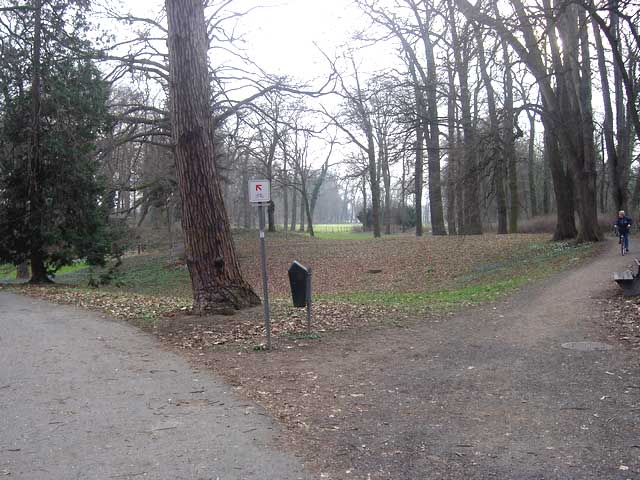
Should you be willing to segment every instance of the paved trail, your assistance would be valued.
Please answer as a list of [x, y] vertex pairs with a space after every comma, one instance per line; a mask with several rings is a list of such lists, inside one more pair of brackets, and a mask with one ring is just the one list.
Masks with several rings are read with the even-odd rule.
[[226, 386], [208, 373], [193, 370], [185, 360], [162, 349], [154, 339], [125, 324], [106, 320], [92, 313], [74, 308], [57, 306], [31, 299], [0, 292], [0, 478], [33, 480], [112, 479], [302, 479], [307, 477], [299, 460], [273, 448], [277, 427], [258, 407], [235, 397]]

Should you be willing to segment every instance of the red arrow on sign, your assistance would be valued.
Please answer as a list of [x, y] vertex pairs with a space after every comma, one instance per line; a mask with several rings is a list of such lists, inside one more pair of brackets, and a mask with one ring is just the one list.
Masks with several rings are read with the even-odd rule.
[[255, 186], [255, 190], [258, 191], [262, 191], [262, 185], [260, 184], [256, 184]]

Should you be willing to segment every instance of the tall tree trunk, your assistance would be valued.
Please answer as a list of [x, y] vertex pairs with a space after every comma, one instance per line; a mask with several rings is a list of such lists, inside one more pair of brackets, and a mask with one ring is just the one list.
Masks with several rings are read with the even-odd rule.
[[607, 172], [607, 167], [606, 160], [607, 156], [606, 151], [604, 136], [604, 131], [601, 131], [600, 140], [600, 160], [599, 191], [600, 213], [603, 214], [607, 213], [607, 209], [608, 205], [607, 199], [608, 191], [607, 186], [608, 180], [606, 170]]
[[480, 71], [487, 95], [487, 104], [489, 112], [490, 131], [491, 139], [490, 144], [493, 152], [493, 156], [495, 163], [493, 167], [493, 181], [495, 186], [498, 227], [498, 234], [507, 234], [507, 216], [506, 199], [504, 187], [504, 152], [500, 135], [500, 127], [496, 109], [495, 94], [487, 67], [484, 46], [484, 39], [480, 28], [476, 27], [475, 31]]
[[379, 178], [377, 168], [377, 164], [375, 156], [375, 148], [372, 134], [368, 132], [368, 154], [369, 176], [371, 194], [372, 208], [372, 222], [374, 238], [379, 238], [381, 235], [381, 228], [380, 201], [381, 199]]
[[170, 77], [169, 89], [172, 124], [172, 135], [175, 146], [176, 170], [182, 205], [182, 224], [185, 240], [186, 259], [191, 278], [194, 298], [194, 310], [200, 314], [211, 311], [229, 311], [259, 304], [260, 300], [242, 276], [233, 241], [215, 165], [215, 153], [211, 133], [213, 129], [209, 102], [208, 41], [203, 2], [199, 0], [166, 0]]
[[[631, 162], [632, 140], [630, 119], [633, 117], [633, 109], [635, 109], [635, 101], [634, 97], [628, 98], [625, 107], [625, 89], [623, 85], [623, 72], [616, 61], [614, 64], [614, 74], [616, 121], [617, 140], [616, 161], [616, 174], [613, 179], [613, 194], [617, 210], [625, 210], [629, 195], [628, 189], [628, 185]], [[620, 42], [619, 25], [617, 14], [612, 14], [611, 19], [612, 31], [615, 38]], [[614, 9], [617, 6], [618, 0], [613, 0]], [[634, 89], [634, 94], [637, 89], [637, 80]], [[640, 130], [637, 137], [640, 141]], [[633, 63], [631, 55], [629, 63]], [[636, 78], [632, 74], [629, 78]]]
[[545, 142], [544, 146], [543, 157], [543, 180], [542, 203], [542, 209], [543, 215], [549, 215], [551, 212], [551, 204], [550, 173], [550, 161], [548, 157], [549, 156], [547, 147]]
[[50, 283], [44, 261], [42, 222], [44, 203], [40, 186], [41, 164], [41, 147], [40, 143], [41, 127], [40, 117], [41, 113], [41, 66], [42, 0], [35, 0], [34, 7], [34, 41], [32, 63], [32, 128], [31, 149], [29, 159], [29, 201], [27, 221], [30, 225], [30, 236], [29, 241], [31, 245], [30, 251], [31, 275], [30, 283]]
[[463, 154], [464, 158], [462, 179], [464, 188], [463, 201], [464, 223], [462, 227], [462, 233], [471, 235], [482, 234], [482, 227], [479, 174], [477, 165], [476, 138], [472, 120], [470, 91], [468, 83], [469, 45], [465, 45], [458, 36], [456, 18], [452, 0], [448, 0], [449, 14], [449, 24], [453, 47], [454, 60], [460, 88], [461, 118], [464, 148]]
[[381, 167], [382, 177], [384, 185], [384, 218], [385, 234], [387, 235], [391, 234], [391, 223], [392, 219], [391, 212], [391, 176], [388, 159], [388, 152], [386, 146], [386, 140], [384, 135], [379, 138], [379, 154], [378, 156]]
[[249, 183], [248, 160], [248, 155], [245, 151], [242, 155], [242, 187], [242, 196], [241, 203], [242, 201], [243, 219], [243, 226], [246, 230], [251, 228], [251, 218], [253, 213], [253, 209], [249, 201], [249, 188], [248, 181]]
[[[615, 145], [613, 122], [613, 113], [610, 89], [608, 81], [607, 67], [600, 29], [595, 21], [596, 20], [592, 20], [600, 76], [604, 114], [603, 129], [602, 133], [606, 150], [607, 163], [609, 167], [609, 172], [612, 185], [612, 195], [617, 210], [625, 209], [628, 196], [628, 192], [626, 181], [622, 181], [620, 174], [622, 171]], [[620, 75], [616, 75], [616, 81]]]
[[513, 106], [513, 81], [510, 57], [507, 42], [502, 41], [503, 61], [505, 66], [504, 87], [504, 129], [503, 142], [509, 178], [508, 182], [510, 198], [509, 207], [509, 229], [510, 233], [517, 233], [518, 229], [518, 221], [520, 205], [519, 196], [517, 165], [517, 157], [515, 149]]
[[417, 110], [415, 120], [416, 139], [415, 144], [414, 184], [414, 190], [415, 198], [414, 202], [415, 208], [415, 230], [418, 237], [423, 235], [422, 209], [423, 181], [424, 155], [424, 132], [422, 123], [425, 116], [424, 98], [422, 94], [416, 73], [416, 69], [415, 64], [411, 58], [408, 61], [410, 71], [414, 85], [414, 92]]
[[306, 215], [307, 219], [307, 231], [311, 237], [315, 237], [313, 226], [313, 215], [308, 197], [305, 194], [303, 197], [303, 203], [304, 211]]
[[272, 199], [268, 205], [267, 209], [268, 225], [268, 231], [271, 232], [276, 232], [275, 215], [275, 203]]
[[[573, 183], [570, 176], [565, 170], [562, 164], [562, 160], [555, 130], [555, 124], [548, 122], [543, 116], [544, 132], [544, 141], [545, 155], [551, 171], [557, 208], [557, 223], [553, 238], [557, 241], [575, 238], [577, 234], [575, 223], [575, 215]], [[548, 203], [544, 206], [548, 208]]]
[[528, 170], [528, 177], [529, 195], [531, 216], [534, 217], [538, 216], [538, 204], [535, 177], [535, 115], [528, 112], [528, 116], [530, 124], [530, 134], [528, 146], [528, 156], [527, 160]]
[[452, 68], [448, 67], [448, 95], [447, 99], [448, 111], [448, 142], [447, 165], [447, 226], [449, 235], [457, 235], [460, 231], [457, 225], [456, 219], [457, 205], [457, 168], [456, 145], [456, 94]]
[[[420, 29], [420, 35], [424, 47], [426, 63], [426, 75], [424, 83], [426, 102], [422, 101], [422, 105], [426, 106], [421, 113], [423, 119], [424, 135], [427, 146], [427, 159], [429, 176], [428, 180], [429, 190], [429, 205], [432, 233], [434, 235], [446, 235], [444, 216], [440, 159], [440, 138], [438, 111], [438, 89], [437, 66], [434, 53], [433, 45], [428, 28], [412, 0], [412, 8]], [[426, 14], [427, 18], [431, 18], [433, 13], [426, 1], [424, 5], [427, 9]]]
[[305, 232], [305, 223], [306, 209], [305, 205], [306, 201], [306, 190], [303, 186], [303, 188], [301, 192], [301, 197], [299, 206], [300, 210], [299, 214], [300, 218], [299, 228], [298, 231], [301, 232]]
[[294, 185], [292, 189], [291, 208], [291, 216], [290, 231], [294, 232], [296, 230], [297, 222], [297, 212], [298, 202], [297, 197], [298, 191], [295, 185], [297, 177], [297, 174], [294, 169], [293, 178], [293, 183]]
[[287, 160], [286, 141], [283, 147], [283, 161], [282, 184], [283, 210], [283, 224], [284, 222], [283, 230], [286, 234], [289, 228], [289, 202], [288, 198], [289, 180], [288, 172], [287, 167]]

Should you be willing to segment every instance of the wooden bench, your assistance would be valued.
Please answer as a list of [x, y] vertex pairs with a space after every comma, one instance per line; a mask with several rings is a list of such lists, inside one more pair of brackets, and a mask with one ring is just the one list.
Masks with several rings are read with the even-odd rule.
[[635, 274], [629, 269], [622, 272], [615, 272], [613, 278], [616, 283], [623, 289], [623, 295], [626, 297], [636, 296], [640, 295], [640, 260], [634, 258], [639, 273]]

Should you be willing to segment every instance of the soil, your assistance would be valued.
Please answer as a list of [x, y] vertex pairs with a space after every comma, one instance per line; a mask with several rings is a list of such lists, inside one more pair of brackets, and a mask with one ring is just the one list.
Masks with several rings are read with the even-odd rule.
[[[623, 269], [633, 258], [616, 256], [616, 245], [611, 243], [599, 257], [580, 267], [527, 287], [511, 299], [456, 314], [422, 316], [393, 325], [393, 316], [371, 323], [363, 322], [344, 332], [326, 333], [319, 338], [279, 339], [270, 352], [224, 346], [185, 349], [193, 361], [222, 375], [237, 393], [257, 401], [288, 429], [283, 443], [305, 457], [306, 463], [320, 478], [337, 479], [583, 479], [640, 479], [640, 374], [637, 354], [621, 337], [628, 336], [609, 312], [614, 304], [624, 304], [610, 274]], [[581, 351], [563, 348], [563, 343], [585, 341], [603, 342], [613, 347], [609, 350]], [[156, 324], [159, 335], [173, 339], [176, 323]]]

